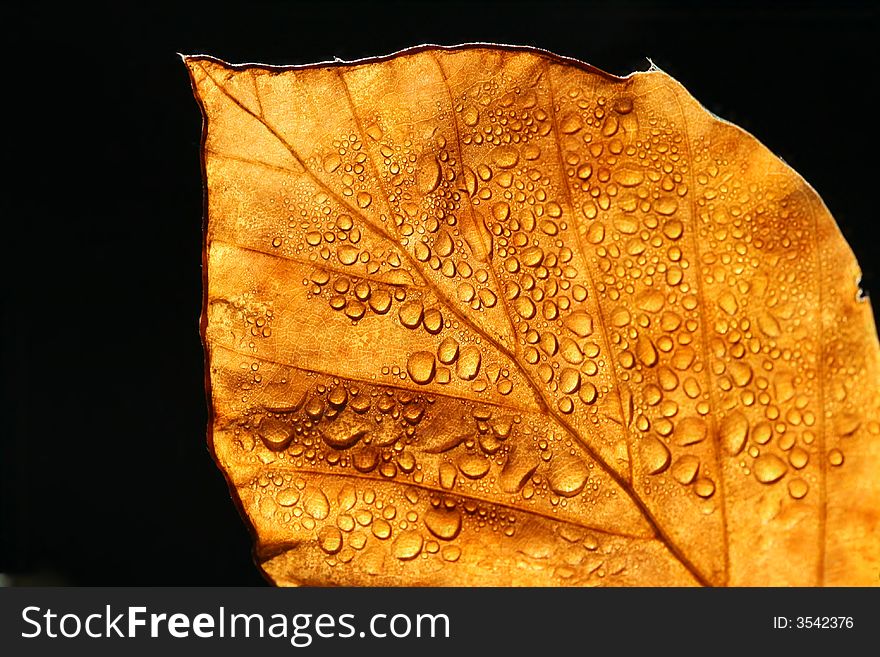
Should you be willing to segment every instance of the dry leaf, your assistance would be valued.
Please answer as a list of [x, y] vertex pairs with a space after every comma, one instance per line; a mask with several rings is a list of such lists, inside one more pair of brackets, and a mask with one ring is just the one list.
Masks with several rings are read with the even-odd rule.
[[255, 533], [257, 560], [277, 584], [433, 585], [876, 585], [880, 571], [880, 441], [877, 338], [869, 303], [857, 299], [858, 264], [815, 190], [751, 136], [709, 114], [675, 80], [656, 70], [620, 78], [537, 50], [481, 47], [418, 48], [379, 60], [298, 67], [232, 66], [204, 56], [185, 58], [205, 119], [203, 151], [207, 193], [205, 343], [208, 354], [213, 451]]

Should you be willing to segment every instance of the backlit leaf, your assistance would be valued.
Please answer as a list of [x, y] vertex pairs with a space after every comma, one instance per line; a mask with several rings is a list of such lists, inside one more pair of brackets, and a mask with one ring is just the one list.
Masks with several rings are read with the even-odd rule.
[[205, 118], [203, 149], [206, 197], [204, 342], [208, 356], [213, 452], [253, 529], [259, 566], [277, 584], [434, 585], [844, 585], [877, 583], [880, 570], [880, 440], [877, 336], [868, 302], [858, 299], [858, 265], [824, 204], [809, 185], [751, 136], [706, 112], [677, 82], [658, 70], [618, 78], [538, 50], [480, 47], [414, 49], [380, 60], [299, 67], [231, 66], [206, 56], [184, 58]]

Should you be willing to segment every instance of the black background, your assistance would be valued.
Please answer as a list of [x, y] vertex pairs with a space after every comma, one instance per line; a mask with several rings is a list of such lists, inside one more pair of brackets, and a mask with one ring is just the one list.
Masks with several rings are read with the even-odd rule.
[[447, 44], [482, 41], [538, 46], [618, 74], [647, 69], [647, 57], [683, 83], [709, 110], [748, 129], [802, 174], [821, 193], [863, 266], [863, 288], [880, 297], [880, 271], [874, 226], [877, 219], [878, 142], [876, 111], [878, 21], [871, 3], [653, 3], [377, 3], [249, 4], [236, 8], [205, 1], [162, 10], [140, 5], [57, 9], [35, 3], [3, 9], [2, 148], [7, 167], [2, 198], [2, 341], [3, 395], [0, 514], [0, 572], [14, 575], [12, 581], [98, 585], [243, 585], [263, 582], [250, 559], [250, 538], [206, 449], [202, 353], [198, 334], [202, 196], [198, 151], [201, 121], [179, 53], [207, 53], [231, 62], [290, 64], [381, 55], [424, 42]]

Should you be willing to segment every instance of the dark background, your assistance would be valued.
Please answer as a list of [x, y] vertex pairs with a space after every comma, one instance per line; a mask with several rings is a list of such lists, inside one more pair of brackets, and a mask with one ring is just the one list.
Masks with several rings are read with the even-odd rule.
[[372, 3], [250, 4], [236, 9], [205, 1], [163, 10], [140, 5], [58, 9], [31, 3], [3, 11], [2, 152], [7, 164], [2, 196], [2, 349], [3, 395], [0, 512], [0, 570], [13, 581], [99, 585], [243, 585], [263, 582], [250, 558], [250, 538], [206, 449], [202, 354], [199, 337], [202, 190], [199, 158], [200, 116], [178, 53], [208, 53], [228, 61], [297, 64], [380, 55], [425, 42], [445, 44], [480, 41], [538, 46], [618, 74], [647, 69], [647, 57], [683, 83], [709, 110], [748, 129], [802, 174], [822, 194], [862, 265], [866, 292], [880, 298], [879, 248], [875, 240], [878, 200], [878, 141], [876, 112], [878, 20], [871, 3], [644, 3]]

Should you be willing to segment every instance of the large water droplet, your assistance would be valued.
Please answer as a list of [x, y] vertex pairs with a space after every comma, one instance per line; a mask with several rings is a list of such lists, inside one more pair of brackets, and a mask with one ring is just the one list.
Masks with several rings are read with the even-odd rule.
[[592, 334], [593, 330], [593, 321], [591, 316], [587, 313], [583, 311], [575, 311], [569, 315], [563, 322], [564, 326], [581, 338], [585, 338]]
[[760, 483], [768, 484], [777, 481], [783, 477], [787, 469], [785, 462], [777, 456], [773, 454], [762, 454], [755, 460], [753, 468], [756, 478]]
[[413, 559], [420, 554], [423, 546], [423, 539], [420, 532], [413, 530], [407, 530], [398, 535], [392, 546], [392, 552], [396, 558], [404, 561]]
[[324, 492], [317, 488], [310, 486], [305, 489], [303, 496], [303, 507], [306, 512], [314, 518], [320, 520], [326, 518], [329, 513], [329, 502]]
[[693, 455], [684, 455], [676, 460], [672, 468], [672, 475], [680, 484], [687, 485], [693, 482], [697, 475], [699, 468], [699, 459]]
[[475, 345], [468, 345], [461, 350], [456, 367], [456, 371], [459, 378], [466, 380], [473, 380], [479, 372], [481, 364], [481, 352]]
[[335, 554], [341, 550], [343, 542], [341, 532], [336, 527], [330, 526], [324, 526], [319, 531], [317, 536], [319, 545], [322, 550], [329, 554]]
[[587, 481], [589, 473], [585, 463], [580, 459], [569, 457], [560, 457], [548, 474], [548, 482], [552, 491], [563, 497], [574, 497], [582, 491]]
[[415, 383], [423, 385], [430, 383], [434, 377], [436, 370], [435, 359], [433, 353], [426, 351], [417, 351], [410, 355], [407, 364], [407, 371], [411, 378]]
[[361, 439], [367, 435], [367, 427], [363, 426], [358, 423], [340, 417], [322, 430], [322, 437], [325, 443], [332, 448], [338, 450], [347, 449], [353, 446]]
[[738, 455], [742, 450], [746, 442], [749, 426], [746, 416], [741, 411], [734, 411], [721, 422], [719, 432], [722, 445], [729, 455], [734, 456]]
[[440, 184], [442, 171], [439, 163], [433, 154], [429, 154], [420, 158], [417, 169], [417, 187], [422, 194], [428, 194], [434, 191]]
[[457, 462], [458, 467], [462, 474], [471, 479], [480, 479], [488, 473], [489, 467], [489, 461], [485, 457], [475, 454], [461, 456]]
[[642, 459], [649, 474], [658, 474], [663, 472], [669, 467], [671, 456], [669, 450], [666, 445], [655, 437], [650, 436], [641, 442], [641, 451]]
[[686, 446], [698, 443], [704, 440], [707, 434], [707, 426], [704, 420], [693, 417], [685, 418], [678, 422], [675, 427], [674, 432], [675, 437], [679, 445]]
[[452, 540], [458, 535], [461, 529], [461, 514], [457, 508], [448, 509], [446, 508], [431, 508], [425, 513], [424, 518], [425, 525], [434, 536], [443, 540]]
[[402, 324], [407, 328], [414, 329], [418, 327], [422, 320], [423, 316], [423, 304], [419, 301], [411, 301], [403, 304], [399, 309], [398, 316]]

